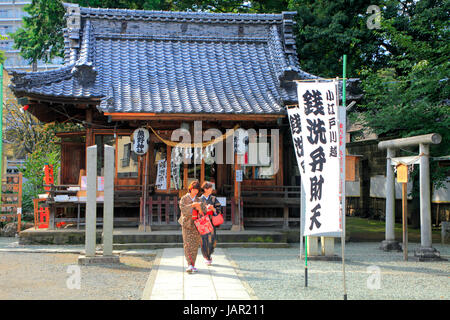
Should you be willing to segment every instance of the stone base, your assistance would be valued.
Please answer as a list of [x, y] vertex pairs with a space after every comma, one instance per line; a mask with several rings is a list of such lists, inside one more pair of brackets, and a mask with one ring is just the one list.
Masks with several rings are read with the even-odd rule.
[[414, 251], [414, 258], [418, 260], [419, 261], [446, 261], [448, 260], [440, 257], [440, 252], [434, 248], [432, 247], [420, 247]]
[[98, 255], [92, 257], [88, 257], [84, 255], [80, 255], [78, 258], [78, 264], [81, 265], [86, 265], [107, 264], [115, 264], [120, 263], [120, 257], [114, 255], [110, 256], [106, 256]]
[[232, 225], [231, 229], [229, 230], [234, 231], [244, 231], [244, 227], [239, 225]]
[[397, 241], [395, 240], [383, 240], [380, 245], [379, 249], [385, 251], [396, 251], [403, 252], [401, 244]]
[[151, 226], [150, 225], [146, 225], [144, 229], [144, 224], [140, 224], [138, 228], [139, 231], [144, 232], [149, 232], [153, 231], [151, 230]]

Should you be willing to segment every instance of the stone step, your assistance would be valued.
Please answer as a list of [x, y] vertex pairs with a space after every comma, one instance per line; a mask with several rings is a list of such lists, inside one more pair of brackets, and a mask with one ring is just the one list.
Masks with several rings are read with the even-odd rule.
[[[152, 249], [175, 248], [183, 248], [183, 243], [176, 242], [178, 243], [136, 243], [116, 244], [112, 245], [114, 250], [121, 250], [144, 249]], [[218, 243], [217, 246], [219, 248], [288, 248], [290, 244], [286, 243], [275, 243], [253, 242], [229, 242], [227, 243]]]
[[[182, 243], [183, 241], [181, 231], [173, 232], [168, 231], [166, 232], [156, 231], [158, 232], [142, 233], [127, 233], [122, 234], [114, 233], [113, 243], [117, 244], [140, 243]], [[218, 237], [218, 242], [223, 243], [251, 242], [252, 243], [287, 243], [287, 237], [285, 234], [277, 232], [261, 232], [257, 233], [253, 232], [236, 232], [226, 231], [220, 232], [217, 233]]]
[[[19, 238], [19, 244], [23, 245], [36, 244], [43, 244], [48, 245], [53, 244], [58, 245], [85, 244], [85, 230], [79, 230], [68, 229], [60, 230], [53, 230], [37, 229], [31, 228], [20, 233]], [[170, 230], [162, 231], [142, 232], [135, 229], [122, 229], [118, 228], [114, 230], [113, 243], [118, 244], [133, 244], [140, 243], [144, 244], [151, 243], [183, 243], [181, 230]], [[281, 232], [265, 230], [246, 230], [242, 231], [218, 230], [218, 242], [223, 244], [228, 243], [288, 243], [288, 234], [285, 232]], [[102, 233], [101, 229], [97, 229], [96, 236], [96, 244], [102, 243]]]

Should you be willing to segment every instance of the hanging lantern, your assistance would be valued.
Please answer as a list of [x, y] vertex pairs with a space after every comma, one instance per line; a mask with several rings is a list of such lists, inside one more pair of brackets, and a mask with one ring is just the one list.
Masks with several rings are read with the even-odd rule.
[[133, 151], [138, 155], [144, 155], [148, 150], [149, 143], [149, 139], [150, 135], [148, 130], [144, 128], [139, 128], [134, 131], [132, 135], [133, 145]]
[[210, 164], [214, 163], [215, 157], [215, 149], [214, 145], [210, 144], [212, 145], [207, 146], [204, 150], [203, 157], [206, 164]]
[[248, 133], [245, 129], [239, 128], [234, 133], [234, 142], [235, 152], [239, 155], [244, 155], [246, 151], [246, 145], [248, 145]]

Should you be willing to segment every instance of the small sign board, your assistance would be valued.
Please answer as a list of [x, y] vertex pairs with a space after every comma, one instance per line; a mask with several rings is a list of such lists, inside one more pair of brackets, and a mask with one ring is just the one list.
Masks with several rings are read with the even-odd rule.
[[226, 197], [216, 197], [216, 198], [219, 202], [221, 205], [221, 206], [225, 207], [226, 205]]
[[408, 181], [408, 166], [404, 164], [401, 163], [397, 165], [397, 182], [400, 183], [407, 183]]
[[236, 182], [242, 182], [243, 180], [243, 170], [236, 170]]

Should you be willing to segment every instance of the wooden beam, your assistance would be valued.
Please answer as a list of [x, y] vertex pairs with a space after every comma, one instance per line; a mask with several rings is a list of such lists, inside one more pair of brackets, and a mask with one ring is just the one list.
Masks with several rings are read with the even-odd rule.
[[62, 132], [56, 133], [54, 134], [58, 137], [75, 136], [81, 136], [86, 135], [86, 131], [74, 131], [72, 132]]
[[40, 101], [47, 103], [70, 104], [74, 105], [76, 104], [80, 104], [84, 105], [88, 104], [92, 105], [96, 105], [100, 104], [101, 100], [101, 98], [80, 98], [72, 97], [68, 98], [66, 97], [44, 96], [37, 94], [28, 93], [24, 95], [19, 94], [15, 96], [19, 98], [24, 97], [29, 98], [30, 102], [31, 100]]
[[286, 117], [286, 114], [219, 114], [197, 113], [183, 113], [177, 114], [157, 113], [104, 113], [105, 116], [110, 116], [113, 121], [124, 120], [168, 120], [172, 121], [176, 120], [181, 121], [198, 120], [221, 121], [275, 121], [280, 118]]

